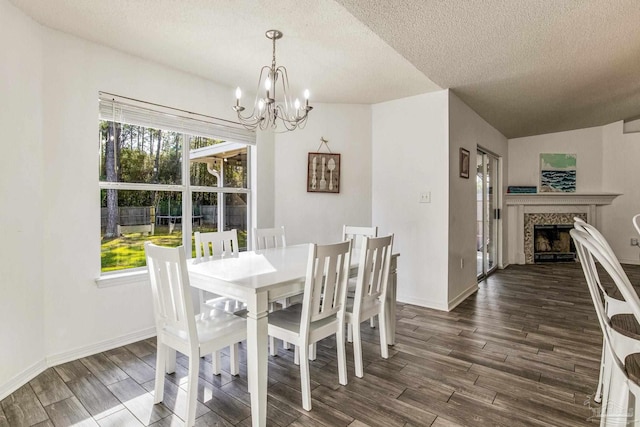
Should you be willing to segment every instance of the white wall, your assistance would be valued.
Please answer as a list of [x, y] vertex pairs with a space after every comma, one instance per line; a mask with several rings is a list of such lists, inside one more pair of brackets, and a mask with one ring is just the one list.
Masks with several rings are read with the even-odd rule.
[[93, 345], [100, 345], [124, 337], [134, 338], [153, 331], [151, 297], [147, 283], [142, 283], [99, 289], [94, 282], [100, 271], [99, 208], [97, 140], [97, 91], [103, 91], [232, 120], [233, 90], [202, 79], [46, 28], [44, 38], [44, 126], [45, 185], [44, 189], [46, 210], [42, 222], [47, 234], [44, 245], [45, 295], [46, 354], [53, 360], [64, 360], [70, 352]]
[[638, 174], [640, 170], [640, 133], [634, 133], [624, 134], [623, 129], [623, 122], [619, 121], [602, 127], [603, 155], [604, 170], [603, 189], [610, 192], [623, 194], [613, 201], [612, 205], [603, 207], [601, 221], [603, 233], [619, 259], [623, 263], [640, 264], [640, 248], [630, 246], [630, 237], [640, 238], [632, 225], [631, 218], [640, 212], [640, 187], [638, 183]]
[[602, 127], [597, 127], [519, 138], [509, 139], [508, 143], [509, 151], [509, 158], [508, 179], [509, 185], [522, 186], [540, 185], [540, 153], [564, 153], [577, 155], [576, 192], [603, 192], [603, 166]]
[[[449, 215], [448, 304], [451, 309], [477, 288], [476, 251], [477, 186], [475, 177], [476, 159], [476, 148], [480, 146], [499, 157], [502, 164], [502, 170], [507, 171], [507, 138], [485, 121], [465, 104], [454, 94], [450, 91], [449, 106]], [[470, 152], [470, 178], [466, 179], [459, 177], [459, 148], [464, 148]], [[506, 183], [498, 190], [500, 195], [506, 193]], [[502, 227], [507, 228], [505, 217]], [[502, 245], [506, 244], [505, 238]], [[463, 267], [460, 266], [463, 259]]]
[[636, 119], [636, 120], [625, 122], [623, 124], [623, 128], [624, 132], [632, 133], [633, 132], [640, 132], [640, 119]]
[[44, 365], [43, 302], [43, 273], [41, 261], [43, 254], [43, 233], [42, 214], [44, 205], [42, 198], [43, 162], [42, 139], [42, 48], [39, 28], [7, 1], [0, 0], [0, 49], [2, 56], [0, 63], [0, 121], [2, 152], [0, 159], [0, 192], [3, 202], [0, 211], [0, 232], [2, 239], [0, 250], [0, 340], [0, 399], [9, 391], [28, 379]]
[[[372, 222], [379, 226], [381, 234], [395, 233], [394, 252], [399, 252], [398, 269], [398, 301], [447, 310], [448, 222], [449, 174], [448, 91], [440, 91], [378, 104], [372, 107], [373, 150], [372, 157]], [[419, 203], [420, 192], [431, 191], [431, 203]]]
[[257, 224], [251, 224], [250, 228], [272, 228], [275, 221], [275, 179], [274, 175], [275, 161], [275, 134], [272, 132], [257, 132], [257, 144], [252, 151], [252, 161], [254, 162], [256, 173], [253, 174], [251, 181], [251, 188], [255, 188], [256, 198], [252, 207], [252, 213], [251, 217], [256, 219]]
[[[342, 237], [342, 228], [343, 224], [370, 226], [371, 222], [371, 107], [367, 105], [315, 104], [305, 128], [294, 132], [276, 134], [275, 139], [275, 226], [285, 225], [288, 245], [306, 242], [328, 243], [340, 241]], [[340, 193], [306, 193], [307, 174], [308, 153], [318, 151], [321, 136], [327, 139], [331, 152], [340, 154]], [[322, 146], [320, 152], [327, 152], [326, 147]]]

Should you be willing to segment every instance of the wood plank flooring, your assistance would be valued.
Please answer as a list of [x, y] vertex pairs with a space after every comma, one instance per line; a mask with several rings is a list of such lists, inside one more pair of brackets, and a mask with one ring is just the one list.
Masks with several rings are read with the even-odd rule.
[[[302, 410], [298, 369], [293, 363], [293, 352], [280, 348], [278, 357], [269, 357], [268, 426], [351, 426], [404, 426], [568, 426], [593, 425], [594, 405], [588, 397], [595, 391], [601, 351], [601, 336], [580, 266], [576, 264], [513, 266], [496, 273], [479, 286], [479, 291], [449, 313], [398, 303], [397, 341], [386, 361], [379, 356], [377, 330], [363, 323], [365, 375], [362, 379], [355, 378], [351, 346], [347, 345], [349, 385], [338, 385], [335, 341], [327, 338], [318, 347], [318, 356], [311, 368], [313, 411]], [[155, 342], [149, 339], [48, 369], [0, 403], [0, 426], [180, 426], [185, 412], [187, 360], [179, 355], [175, 374], [167, 375], [164, 404], [153, 405]], [[223, 356], [223, 373], [213, 377], [210, 357], [201, 360], [196, 426], [251, 426], [250, 401], [247, 391], [246, 356], [242, 350], [241, 373], [237, 378], [229, 374], [227, 354]], [[640, 283], [640, 266], [625, 266], [633, 282]]]

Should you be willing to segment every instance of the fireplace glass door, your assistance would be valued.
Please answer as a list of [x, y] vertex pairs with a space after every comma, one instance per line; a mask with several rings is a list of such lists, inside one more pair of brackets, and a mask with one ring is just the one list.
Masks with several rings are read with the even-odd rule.
[[485, 277], [497, 267], [498, 227], [498, 223], [500, 216], [498, 182], [498, 165], [499, 161], [497, 157], [478, 148], [477, 153], [477, 171], [476, 175], [477, 193], [477, 236], [476, 240], [477, 254], [477, 275], [479, 280]]

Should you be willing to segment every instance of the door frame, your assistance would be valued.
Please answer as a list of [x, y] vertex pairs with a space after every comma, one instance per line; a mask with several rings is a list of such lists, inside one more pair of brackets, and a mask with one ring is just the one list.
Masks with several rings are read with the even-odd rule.
[[[494, 265], [487, 271], [485, 271], [485, 257], [488, 252], [485, 247], [483, 251], [482, 272], [476, 276], [479, 283], [499, 268], [504, 268], [502, 263], [503, 243], [503, 218], [505, 213], [503, 209], [503, 196], [502, 192], [503, 174], [503, 161], [502, 157], [478, 144], [476, 147], [476, 178], [477, 176], [477, 158], [478, 154], [482, 154], [496, 160], [496, 171], [497, 175], [494, 185], [494, 195], [495, 199], [494, 216], [497, 208], [499, 215], [494, 224], [495, 230], [495, 256]], [[483, 200], [482, 219], [483, 223], [482, 228], [482, 239], [485, 240], [484, 233], [485, 227], [484, 223], [486, 219], [486, 210], [484, 208], [485, 183], [483, 179]], [[483, 174], [486, 174], [486, 165], [483, 165]], [[476, 195], [476, 211], [477, 209], [477, 197]]]

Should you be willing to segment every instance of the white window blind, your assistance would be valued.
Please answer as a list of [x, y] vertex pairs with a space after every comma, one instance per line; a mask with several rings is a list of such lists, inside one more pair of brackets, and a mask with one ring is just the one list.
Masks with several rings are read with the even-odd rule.
[[111, 121], [188, 134], [227, 141], [255, 145], [256, 139], [255, 132], [247, 130], [239, 124], [224, 120], [163, 106], [143, 102], [102, 92], [99, 92], [99, 119], [107, 121]]

